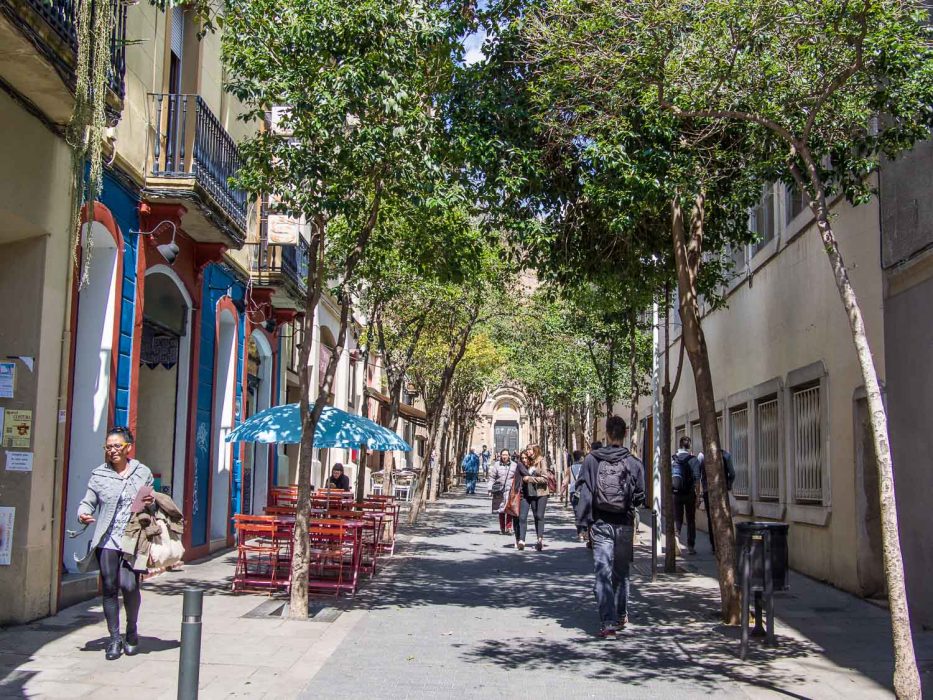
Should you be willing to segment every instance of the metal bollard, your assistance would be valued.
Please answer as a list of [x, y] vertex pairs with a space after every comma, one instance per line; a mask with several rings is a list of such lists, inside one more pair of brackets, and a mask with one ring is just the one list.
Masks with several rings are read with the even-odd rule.
[[181, 642], [179, 662], [178, 687], [177, 696], [179, 700], [195, 700], [198, 696], [200, 654], [202, 626], [203, 589], [188, 588], [183, 591], [183, 616], [181, 628]]

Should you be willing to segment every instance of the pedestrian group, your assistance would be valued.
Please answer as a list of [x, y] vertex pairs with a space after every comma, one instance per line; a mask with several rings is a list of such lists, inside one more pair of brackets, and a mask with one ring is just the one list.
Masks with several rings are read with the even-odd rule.
[[[588, 454], [578, 449], [570, 455], [562, 471], [564, 487], [560, 494], [562, 504], [573, 506], [578, 539], [592, 550], [595, 577], [593, 589], [600, 622], [598, 636], [611, 639], [628, 625], [631, 592], [630, 569], [633, 561], [638, 508], [646, 505], [645, 468], [624, 444], [628, 427], [620, 416], [609, 416], [606, 421], [607, 445], [594, 441]], [[516, 550], [525, 550], [530, 514], [534, 521], [535, 550], [544, 549], [545, 515], [550, 497], [559, 493], [555, 471], [547, 462], [538, 446], [531, 444], [517, 454], [503, 448], [492, 460], [485, 444], [479, 452], [471, 448], [462, 462], [467, 494], [475, 494], [480, 468], [487, 479], [492, 513], [497, 516], [500, 535], [513, 534]], [[686, 553], [695, 554], [697, 501], [702, 498], [707, 513], [710, 544], [715, 553], [715, 540], [710, 511], [708, 486], [703, 455], [691, 452], [691, 438], [682, 436], [671, 464], [675, 527], [679, 538], [685, 522], [687, 526]], [[722, 451], [727, 488], [731, 489], [735, 476], [730, 453]]]

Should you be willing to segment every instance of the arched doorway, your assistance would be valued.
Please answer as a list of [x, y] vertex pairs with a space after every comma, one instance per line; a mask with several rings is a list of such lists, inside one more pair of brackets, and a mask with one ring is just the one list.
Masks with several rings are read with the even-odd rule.
[[[114, 341], [118, 318], [120, 252], [114, 235], [96, 220], [90, 227], [90, 239], [93, 251], [88, 270], [88, 284], [77, 295], [77, 322], [75, 332], [74, 376], [70, 410], [70, 429], [66, 515], [66, 523], [73, 522], [79, 504], [85, 493], [90, 474], [103, 460], [102, 450], [110, 417]], [[65, 537], [63, 564], [69, 572], [75, 573], [74, 555], [84, 556], [94, 530], [89, 527], [83, 534], [73, 539]], [[87, 249], [88, 229], [86, 224], [82, 231], [82, 248]]]
[[[256, 330], [250, 335], [247, 345], [247, 381], [244, 412], [244, 420], [270, 406], [273, 380], [272, 373], [272, 347], [261, 331]], [[270, 461], [270, 446], [258, 443], [245, 443], [242, 467], [242, 501], [240, 507], [242, 513], [262, 513], [268, 500]]]
[[168, 265], [156, 265], [146, 272], [143, 299], [143, 326], [140, 340], [140, 361], [136, 401], [137, 413], [136, 458], [152, 470], [158, 488], [180, 503], [184, 496], [191, 341], [191, 298], [179, 276]]
[[497, 397], [494, 402], [491, 418], [492, 440], [496, 452], [506, 449], [513, 451], [519, 450], [522, 444], [523, 432], [521, 406], [516, 397], [509, 395]]
[[215, 357], [215, 376], [213, 408], [212, 412], [214, 444], [214, 460], [211, 487], [211, 516], [210, 533], [212, 549], [226, 544], [230, 527], [230, 496], [233, 446], [224, 441], [234, 424], [236, 389], [237, 351], [237, 322], [233, 312], [228, 308], [221, 308], [217, 318], [217, 343]]

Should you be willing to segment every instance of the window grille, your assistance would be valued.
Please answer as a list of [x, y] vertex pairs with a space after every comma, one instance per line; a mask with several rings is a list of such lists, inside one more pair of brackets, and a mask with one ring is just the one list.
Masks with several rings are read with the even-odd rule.
[[779, 500], [779, 442], [778, 401], [776, 397], [757, 404], [757, 450], [758, 498], [762, 500]]
[[793, 406], [794, 484], [795, 500], [799, 502], [822, 502], [822, 448], [820, 398], [819, 385], [793, 392]]
[[752, 255], [757, 253], [775, 238], [775, 225], [774, 186], [770, 183], [763, 187], [761, 197], [756, 207], [751, 210], [751, 230], [757, 234], [759, 239], [752, 247]]
[[675, 454], [677, 449], [679, 449], [680, 441], [681, 438], [686, 435], [685, 426], [682, 425], [675, 428], [674, 439], [674, 447], [673, 447]]
[[807, 208], [807, 204], [803, 192], [795, 186], [785, 186], [785, 226], [790, 224], [793, 220]]
[[692, 443], [691, 449], [694, 454], [697, 454], [704, 451], [704, 447], [703, 443], [700, 422], [691, 424], [691, 431], [690, 435]]
[[748, 408], [730, 410], [731, 454], [736, 475], [733, 487], [733, 492], [736, 497], [749, 497], [748, 446]]

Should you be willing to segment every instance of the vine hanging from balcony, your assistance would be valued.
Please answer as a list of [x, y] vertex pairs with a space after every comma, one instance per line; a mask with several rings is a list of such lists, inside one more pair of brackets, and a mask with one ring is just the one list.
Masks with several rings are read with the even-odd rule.
[[[94, 204], [102, 193], [104, 142], [107, 125], [106, 108], [109, 79], [111, 43], [114, 30], [115, 16], [109, 0], [78, 0], [76, 16], [77, 47], [75, 101], [73, 113], [67, 129], [66, 138], [72, 154], [72, 206], [70, 220], [71, 247], [74, 266], [79, 275], [79, 289], [87, 285], [92, 249], [90, 230], [94, 220]], [[82, 227], [81, 212], [86, 206], [88, 233], [80, 261], [78, 251], [82, 250], [81, 231]]]

